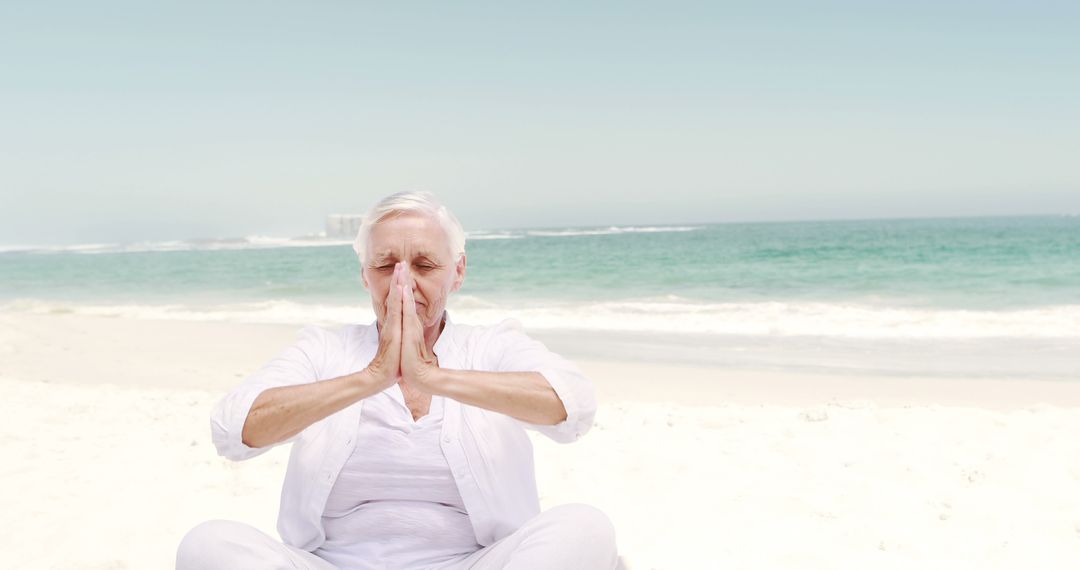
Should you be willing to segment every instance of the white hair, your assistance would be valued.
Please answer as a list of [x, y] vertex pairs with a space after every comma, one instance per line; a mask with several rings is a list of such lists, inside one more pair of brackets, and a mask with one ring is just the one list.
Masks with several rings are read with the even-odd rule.
[[465, 254], [465, 232], [461, 224], [453, 213], [443, 205], [438, 200], [431, 192], [423, 191], [397, 192], [383, 198], [370, 208], [364, 216], [352, 247], [363, 265], [367, 262], [367, 244], [373, 226], [391, 214], [396, 213], [416, 212], [433, 217], [444, 228], [454, 264]]

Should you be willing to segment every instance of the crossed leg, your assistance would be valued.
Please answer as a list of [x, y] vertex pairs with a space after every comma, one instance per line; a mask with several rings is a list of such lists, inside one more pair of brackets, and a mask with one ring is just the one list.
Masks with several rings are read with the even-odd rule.
[[188, 531], [179, 544], [176, 557], [176, 570], [234, 570], [246, 568], [272, 570], [338, 570], [334, 565], [307, 551], [285, 544], [249, 524], [233, 520], [215, 519], [202, 522]]
[[[527, 521], [515, 531], [492, 544], [475, 552], [445, 570], [531, 570], [556, 568], [570, 570], [615, 570], [619, 564], [613, 524], [604, 512], [590, 505], [581, 503], [567, 503], [550, 508]], [[237, 521], [214, 519], [198, 524], [186, 533], [179, 545], [176, 557], [176, 570], [234, 570], [238, 568], [256, 568], [270, 570], [339, 570], [334, 565], [310, 552], [283, 543], [251, 525]]]
[[519, 529], [488, 546], [481, 549], [451, 568], [455, 570], [548, 570], [554, 568], [573, 570], [614, 570], [619, 563], [614, 526], [605, 513], [596, 507], [582, 503], [566, 503], [547, 509], [523, 524]]

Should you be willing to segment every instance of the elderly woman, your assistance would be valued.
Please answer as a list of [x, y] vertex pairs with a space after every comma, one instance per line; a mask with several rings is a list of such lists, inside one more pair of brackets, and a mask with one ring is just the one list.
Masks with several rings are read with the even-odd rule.
[[229, 520], [207, 520], [188, 531], [177, 548], [176, 569], [503, 569], [613, 569], [618, 563], [613, 525], [602, 511], [586, 504], [568, 503], [540, 512], [529, 428], [561, 444], [576, 441], [591, 428], [597, 405], [593, 385], [578, 367], [527, 336], [513, 318], [489, 327], [454, 323], [445, 307], [450, 294], [460, 289], [466, 274], [465, 233], [454, 215], [427, 193], [396, 193], [381, 200], [366, 214], [354, 245], [377, 319], [368, 325], [349, 325], [337, 331], [305, 326], [296, 342], [226, 395], [212, 411], [212, 437], [219, 454], [236, 462], [254, 457], [284, 443], [293, 443], [283, 484], [277, 528], [283, 543], [248, 524]]

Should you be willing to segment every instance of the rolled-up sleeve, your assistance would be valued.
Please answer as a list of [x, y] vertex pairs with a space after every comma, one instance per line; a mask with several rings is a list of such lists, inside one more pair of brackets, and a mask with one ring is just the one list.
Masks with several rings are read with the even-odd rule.
[[536, 371], [546, 379], [562, 402], [568, 415], [562, 422], [552, 425], [534, 424], [518, 420], [528, 429], [538, 431], [558, 443], [570, 443], [585, 435], [593, 424], [597, 409], [597, 399], [593, 383], [576, 365], [560, 355], [551, 351], [541, 342], [531, 338], [525, 333], [520, 322], [515, 319], [505, 319], [494, 326], [485, 351], [489, 355], [491, 368], [495, 371]]
[[275, 444], [257, 448], [246, 445], [242, 440], [242, 431], [253, 403], [261, 393], [269, 388], [313, 382], [317, 381], [325, 356], [327, 331], [315, 326], [308, 326], [298, 331], [296, 341], [226, 394], [213, 408], [210, 419], [212, 440], [219, 455], [234, 461], [240, 461], [260, 455], [272, 448], [295, 440], [302, 432]]

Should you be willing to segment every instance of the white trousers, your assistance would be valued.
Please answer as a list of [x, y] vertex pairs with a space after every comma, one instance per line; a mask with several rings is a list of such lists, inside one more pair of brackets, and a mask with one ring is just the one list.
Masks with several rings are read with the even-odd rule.
[[[527, 521], [517, 530], [492, 544], [478, 550], [463, 560], [440, 570], [493, 570], [497, 569], [530, 570], [613, 570], [623, 567], [617, 555], [614, 526], [605, 513], [593, 506], [581, 503], [567, 503], [550, 508]], [[338, 568], [312, 553], [283, 543], [251, 525], [237, 521], [216, 519], [198, 524], [187, 532], [180, 542], [176, 557], [176, 570], [244, 570], [248, 569], [283, 570], [353, 570], [345, 568]]]

